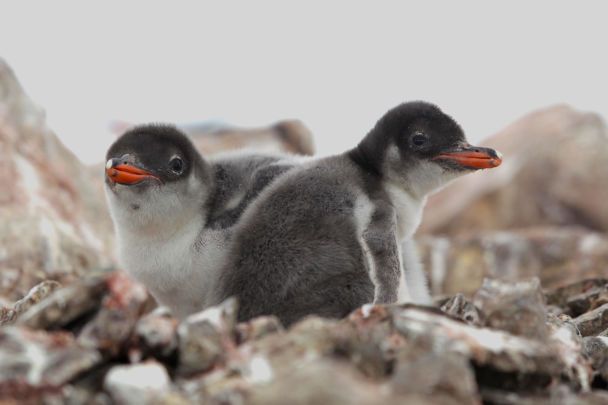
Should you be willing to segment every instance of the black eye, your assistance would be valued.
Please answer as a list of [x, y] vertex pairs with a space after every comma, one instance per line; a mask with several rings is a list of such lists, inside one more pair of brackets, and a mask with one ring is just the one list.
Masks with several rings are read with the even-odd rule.
[[412, 135], [411, 141], [413, 145], [419, 147], [423, 146], [428, 142], [428, 138], [426, 135], [419, 133]]
[[181, 174], [183, 170], [183, 163], [182, 159], [178, 157], [173, 157], [169, 163], [170, 168], [173, 172], [177, 174]]

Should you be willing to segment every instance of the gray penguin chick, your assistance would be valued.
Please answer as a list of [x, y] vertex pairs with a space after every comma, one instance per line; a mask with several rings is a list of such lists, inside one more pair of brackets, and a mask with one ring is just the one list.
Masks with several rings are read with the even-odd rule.
[[107, 201], [116, 232], [119, 261], [127, 272], [145, 285], [159, 303], [168, 307], [177, 317], [184, 317], [208, 306], [211, 293], [216, 287], [219, 270], [227, 259], [232, 228], [246, 208], [273, 180], [305, 157], [241, 152], [219, 155], [209, 160], [204, 159], [186, 136], [173, 126], [159, 125], [143, 125], [128, 131], [111, 146], [107, 153], [105, 188]]
[[[494, 150], [470, 146], [458, 124], [434, 105], [423, 102], [408, 102], [400, 105], [387, 112], [356, 148], [340, 155], [313, 160], [289, 170], [262, 191], [247, 208], [233, 230], [233, 239], [228, 259], [220, 273], [214, 301], [218, 302], [230, 296], [239, 297], [239, 320], [243, 321], [261, 315], [274, 314], [287, 326], [310, 313], [339, 319], [366, 302], [389, 303], [397, 301], [400, 289], [403, 300], [410, 301], [412, 294], [403, 285], [412, 278], [402, 276], [401, 245], [410, 239], [420, 222], [427, 195], [459, 176], [476, 170], [499, 166], [501, 159]], [[428, 295], [421, 270], [411, 265], [422, 277], [422, 287]]]

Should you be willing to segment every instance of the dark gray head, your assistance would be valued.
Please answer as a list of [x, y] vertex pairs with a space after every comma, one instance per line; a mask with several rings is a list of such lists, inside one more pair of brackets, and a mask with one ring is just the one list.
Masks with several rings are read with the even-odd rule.
[[501, 158], [497, 152], [488, 148], [474, 147], [468, 144], [464, 133], [456, 121], [432, 104], [420, 101], [415, 101], [402, 104], [388, 111], [355, 149], [348, 153], [353, 160], [366, 170], [394, 183], [409, 182], [406, 186], [418, 189], [425, 194], [439, 187], [459, 175], [476, 170], [497, 167], [501, 162]]
[[109, 149], [106, 155], [106, 182], [110, 184], [135, 185], [152, 185], [178, 181], [188, 178], [195, 170], [200, 177], [205, 167], [203, 159], [186, 135], [173, 126], [165, 125], [144, 125], [133, 128], [120, 137]]
[[130, 222], [150, 222], [163, 216], [173, 217], [178, 211], [201, 210], [204, 197], [209, 193], [211, 175], [208, 166], [186, 135], [173, 126], [165, 125], [143, 125], [130, 130], [120, 137], [109, 149], [106, 155], [105, 182], [110, 208], [114, 218], [134, 216]]

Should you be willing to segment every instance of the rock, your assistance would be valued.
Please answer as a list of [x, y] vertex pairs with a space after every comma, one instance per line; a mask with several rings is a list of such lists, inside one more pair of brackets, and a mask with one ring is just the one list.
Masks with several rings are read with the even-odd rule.
[[177, 331], [178, 321], [167, 313], [159, 313], [155, 311], [141, 318], [136, 324], [134, 336], [134, 345], [137, 350], [143, 352], [142, 357], [152, 356], [161, 360], [169, 360], [176, 352], [178, 346]]
[[589, 387], [589, 377], [579, 368], [574, 367], [580, 360], [578, 353], [569, 346], [557, 341], [543, 342], [526, 338], [487, 328], [477, 328], [448, 318], [439, 314], [415, 308], [407, 308], [395, 312], [395, 327], [409, 341], [434, 350], [441, 348], [442, 352], [464, 355], [475, 364], [478, 384], [494, 388], [507, 387], [511, 390], [527, 389], [531, 386], [540, 387], [548, 387], [552, 381], [566, 380], [575, 386]]
[[134, 281], [122, 272], [115, 272], [107, 276], [108, 294], [104, 297], [101, 308], [95, 316], [83, 329], [78, 337], [80, 343], [88, 347], [95, 347], [108, 356], [116, 356], [123, 350], [139, 318], [142, 314], [147, 301], [148, 295], [144, 286]]
[[599, 370], [606, 369], [608, 372], [608, 338], [604, 337], [593, 337], [592, 336], [583, 338], [582, 352], [585, 356], [591, 360], [591, 365], [594, 370]]
[[35, 286], [29, 291], [25, 297], [18, 301], [14, 304], [13, 308], [17, 314], [21, 314], [48, 296], [54, 291], [59, 288], [61, 284], [55, 281], [51, 280], [45, 280]]
[[546, 405], [565, 404], [588, 405], [602, 405], [607, 403], [608, 399], [608, 394], [604, 391], [578, 392], [573, 392], [568, 386], [558, 385], [550, 390], [548, 393], [515, 393], [507, 391], [493, 390], [482, 390], [482, 396], [484, 403], [506, 405]]
[[178, 350], [179, 356], [178, 370], [181, 375], [188, 375], [208, 370], [217, 363], [224, 362], [227, 353], [235, 347], [234, 343], [237, 311], [236, 299], [228, 299], [219, 306], [209, 308], [201, 312], [192, 315], [187, 318], [179, 325], [178, 330], [179, 345]]
[[372, 384], [351, 368], [337, 361], [322, 360], [315, 363], [308, 363], [299, 367], [295, 367], [289, 372], [279, 374], [267, 383], [254, 386], [245, 398], [247, 403], [264, 405], [279, 404], [325, 404], [329, 405], [338, 404], [387, 404], [408, 403], [404, 397], [403, 402], [398, 402], [385, 392], [377, 385]]
[[450, 295], [461, 293], [470, 296], [479, 288], [486, 277], [508, 281], [514, 281], [538, 277], [545, 288], [553, 288], [585, 279], [605, 276], [608, 265], [608, 236], [573, 228], [531, 228], [521, 230], [502, 232], [482, 232], [475, 234], [459, 234], [449, 238], [439, 237], [424, 237], [419, 239], [419, 249], [424, 266], [428, 271], [432, 291], [434, 295], [446, 294]]
[[104, 382], [104, 388], [110, 395], [116, 404], [154, 404], [158, 403], [159, 398], [168, 393], [171, 386], [169, 376], [164, 366], [158, 363], [152, 362], [147, 362], [142, 364], [122, 366], [116, 366], [111, 369], [106, 376]]
[[96, 310], [100, 305], [103, 295], [107, 290], [106, 276], [98, 274], [93, 274], [84, 278], [65, 287], [55, 290], [45, 299], [33, 306], [19, 317], [18, 324], [30, 327], [36, 329], [50, 329], [62, 327]]
[[14, 322], [17, 317], [47, 296], [61, 285], [57, 282], [52, 280], [45, 280], [31, 289], [25, 297], [14, 303], [12, 308], [0, 307], [0, 326], [3, 325]]
[[[112, 265], [113, 241], [112, 225], [108, 215], [99, 181], [88, 170], [58, 139], [47, 126], [43, 110], [34, 104], [24, 92], [12, 71], [4, 61], [0, 60], [0, 161], [0, 183], [2, 190], [0, 201], [0, 294], [12, 301], [24, 296], [31, 287], [44, 280], [51, 278], [64, 284], [77, 278], [93, 268], [103, 268]], [[100, 171], [94, 175], [100, 177]]]
[[65, 384], [81, 373], [92, 368], [102, 360], [96, 350], [84, 348], [76, 342], [70, 334], [63, 332], [56, 332], [32, 331], [24, 328], [9, 326], [5, 326], [0, 329], [0, 399], [7, 398], [13, 398], [21, 401], [34, 400], [45, 394], [56, 392]]
[[240, 323], [236, 326], [237, 340], [239, 344], [249, 341], [257, 340], [270, 334], [281, 332], [284, 330], [278, 318], [274, 316], [260, 316], [262, 317], [255, 318], [248, 322]]
[[519, 120], [483, 143], [502, 152], [505, 160], [499, 169], [466, 176], [454, 182], [429, 199], [420, 231], [426, 234], [454, 235], [471, 230], [480, 231], [514, 229], [533, 226], [579, 226], [598, 231], [608, 231], [608, 212], [605, 208], [605, 203], [608, 199], [608, 167], [605, 163], [608, 159], [608, 132], [605, 122], [596, 114], [579, 112], [567, 106], [556, 106], [535, 112]]
[[608, 328], [608, 304], [605, 304], [597, 308], [574, 319], [574, 323], [579, 330], [582, 336], [588, 336], [597, 335]]
[[403, 394], [418, 394], [423, 397], [440, 396], [460, 404], [476, 404], [480, 403], [474, 372], [467, 358], [459, 354], [423, 351], [416, 348], [411, 348], [400, 354], [395, 371], [390, 383], [391, 390], [396, 393]]
[[447, 314], [463, 321], [469, 324], [478, 326], [482, 324], [482, 315], [477, 307], [470, 301], [466, 299], [464, 295], [459, 293], [445, 301], [441, 306], [441, 310]]
[[39, 302], [60, 286], [60, 284], [55, 281], [49, 280], [45, 280], [32, 288], [25, 297], [14, 303], [12, 308], [0, 308], [0, 326], [6, 324], [14, 322], [19, 315], [29, 309], [30, 307]]
[[484, 325], [496, 329], [504, 330], [512, 334], [531, 338], [544, 339], [547, 335], [545, 300], [538, 279], [535, 278], [529, 281], [523, 281], [515, 283], [508, 283], [497, 280], [485, 279], [482, 286], [475, 295], [474, 300], [475, 307], [479, 308], [484, 315]]
[[245, 148], [270, 152], [283, 152], [304, 155], [314, 155], [314, 146], [313, 137], [311, 133], [301, 121], [295, 120], [288, 120], [279, 122], [268, 127], [250, 129], [230, 127], [212, 127], [201, 125], [182, 126], [181, 129], [191, 136], [198, 150], [204, 155], [210, 155], [225, 151]]
[[574, 297], [580, 296], [584, 295], [604, 286], [608, 285], [608, 279], [602, 278], [594, 278], [590, 279], [577, 280], [576, 282], [561, 285], [555, 288], [548, 290], [546, 294], [548, 304], [556, 305], [563, 308], [568, 306], [568, 302], [573, 300]]

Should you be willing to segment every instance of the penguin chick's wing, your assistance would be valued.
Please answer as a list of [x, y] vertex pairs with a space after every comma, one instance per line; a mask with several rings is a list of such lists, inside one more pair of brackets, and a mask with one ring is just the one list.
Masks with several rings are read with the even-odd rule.
[[372, 263], [371, 276], [375, 286], [374, 303], [392, 303], [397, 301], [399, 284], [401, 275], [399, 251], [396, 239], [396, 213], [392, 206], [384, 202], [378, 202], [369, 224], [363, 233], [363, 239], [367, 246]]

